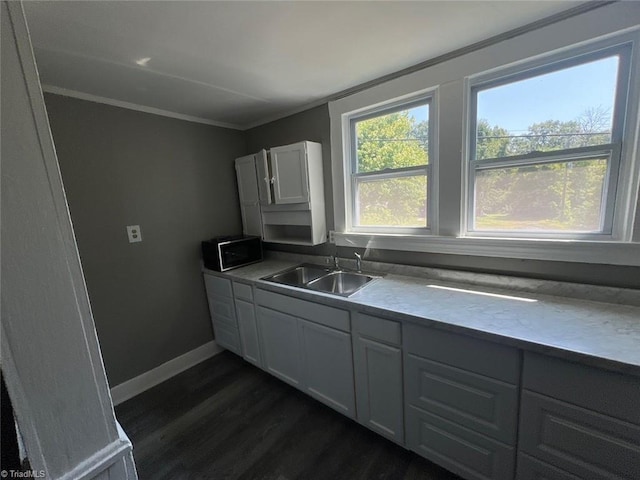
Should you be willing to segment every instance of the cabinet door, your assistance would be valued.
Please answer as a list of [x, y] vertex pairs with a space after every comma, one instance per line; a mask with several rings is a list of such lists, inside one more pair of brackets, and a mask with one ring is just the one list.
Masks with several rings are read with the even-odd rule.
[[263, 204], [268, 205], [272, 203], [271, 181], [271, 175], [269, 169], [267, 154], [266, 150], [263, 149], [255, 155], [255, 161], [258, 185], [259, 197], [260, 203]]
[[276, 147], [271, 149], [271, 163], [273, 179], [274, 199], [276, 204], [304, 203], [309, 201], [308, 178], [308, 169], [305, 142], [282, 147]]
[[253, 304], [242, 300], [235, 301], [238, 326], [244, 359], [257, 366], [261, 366], [258, 339], [257, 326], [255, 316], [255, 310]]
[[251, 235], [262, 236], [262, 228], [261, 213], [259, 201], [259, 193], [258, 182], [256, 174], [256, 167], [254, 155], [237, 158], [235, 162], [243, 229], [244, 235]]
[[246, 205], [253, 205], [258, 204], [259, 200], [258, 186], [256, 172], [255, 160], [254, 155], [250, 155], [236, 159], [235, 164], [237, 179], [240, 203]]
[[354, 337], [354, 364], [358, 420], [363, 424], [380, 434], [402, 444], [404, 441], [402, 377], [402, 354], [400, 349], [363, 338]]
[[260, 343], [263, 359], [264, 368], [275, 376], [292, 385], [301, 388], [300, 344], [298, 335], [297, 318], [286, 314], [262, 307], [257, 308], [258, 327], [261, 341]]
[[304, 389], [307, 393], [348, 417], [355, 418], [355, 403], [351, 341], [350, 334], [299, 319], [300, 335], [302, 344]]

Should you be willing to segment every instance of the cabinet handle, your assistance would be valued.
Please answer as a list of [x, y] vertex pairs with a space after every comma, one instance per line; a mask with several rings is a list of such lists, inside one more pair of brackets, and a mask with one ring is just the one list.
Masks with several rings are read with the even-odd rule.
[[277, 177], [273, 176], [270, 181], [271, 184], [274, 185], [276, 180], [276, 178]]

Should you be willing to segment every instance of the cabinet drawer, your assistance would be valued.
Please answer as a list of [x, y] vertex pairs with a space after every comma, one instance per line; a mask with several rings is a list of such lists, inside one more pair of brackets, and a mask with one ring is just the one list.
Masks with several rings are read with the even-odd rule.
[[258, 289], [256, 292], [256, 304], [291, 315], [346, 332], [350, 332], [350, 327], [349, 312], [344, 310], [286, 296]]
[[510, 480], [514, 479], [515, 457], [514, 449], [453, 423], [409, 405], [406, 414], [406, 431], [407, 447], [424, 457], [443, 466], [466, 479], [483, 480], [491, 479], [498, 480]]
[[228, 297], [232, 297], [232, 292], [231, 281], [227, 279], [219, 277], [213, 275], [205, 274], [204, 277], [206, 289], [208, 294], [212, 294], [224, 296]]
[[358, 313], [356, 313], [354, 319], [354, 330], [362, 336], [370, 338], [395, 345], [401, 345], [401, 323], [388, 320], [379, 317]]
[[234, 296], [237, 299], [245, 300], [253, 303], [253, 295], [251, 286], [243, 283], [233, 282], [233, 286]]
[[518, 453], [517, 470], [516, 478], [519, 480], [581, 480], [580, 478], [562, 470], [540, 461], [521, 452]]
[[524, 390], [521, 402], [521, 421], [519, 447], [522, 451], [579, 477], [596, 480], [613, 479], [632, 479], [640, 478], [640, 430], [639, 426], [538, 394]]
[[518, 390], [516, 386], [434, 361], [409, 354], [406, 362], [405, 387], [407, 402], [476, 431], [511, 445], [515, 445], [518, 402]]
[[520, 354], [517, 349], [481, 340], [467, 336], [409, 324], [404, 326], [404, 344], [408, 352], [419, 356], [436, 360], [457, 367], [514, 384], [518, 384], [520, 375]]
[[241, 351], [238, 330], [225, 324], [217, 323], [213, 324], [215, 339], [216, 343], [222, 347], [227, 349], [241, 356]]
[[543, 394], [576, 405], [640, 425], [640, 377], [612, 372], [559, 359], [526, 352], [524, 357], [523, 380], [523, 388]]
[[229, 324], [230, 326], [237, 327], [234, 305], [234, 300], [230, 297], [222, 297], [215, 295], [210, 295], [208, 299], [211, 316], [214, 323], [223, 322]]

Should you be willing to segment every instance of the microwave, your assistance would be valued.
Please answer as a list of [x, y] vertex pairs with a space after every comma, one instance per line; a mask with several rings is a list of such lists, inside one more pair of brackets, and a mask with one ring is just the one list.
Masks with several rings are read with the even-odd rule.
[[222, 272], [254, 263], [262, 261], [263, 257], [261, 237], [255, 236], [247, 236], [240, 235], [236, 236], [226, 236], [213, 238], [202, 242], [202, 251], [204, 266], [209, 269]]

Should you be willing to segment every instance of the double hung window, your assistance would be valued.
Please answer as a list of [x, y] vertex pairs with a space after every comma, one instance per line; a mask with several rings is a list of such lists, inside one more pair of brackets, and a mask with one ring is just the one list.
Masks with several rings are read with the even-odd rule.
[[432, 161], [430, 135], [431, 97], [360, 114], [350, 118], [351, 152], [350, 172], [351, 202], [351, 231], [398, 233], [415, 233], [428, 232], [430, 227], [429, 200]]
[[618, 188], [629, 75], [630, 45], [623, 45], [514, 72], [472, 81], [470, 98], [471, 126], [468, 172], [467, 235], [541, 238], [612, 239], [617, 187]]

